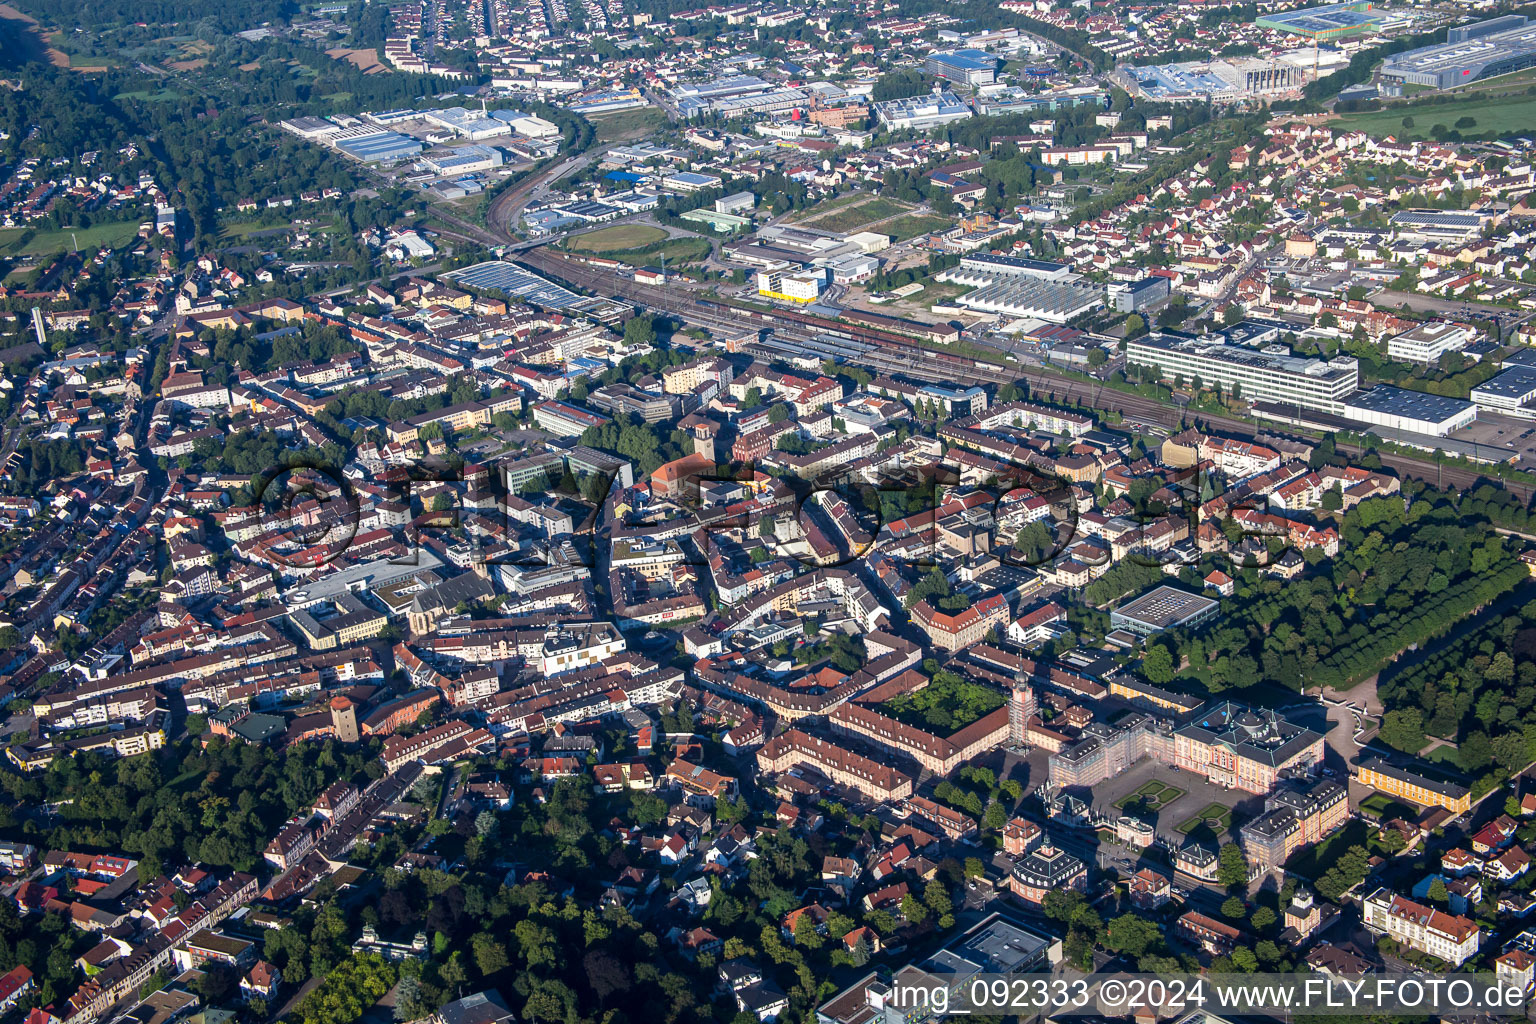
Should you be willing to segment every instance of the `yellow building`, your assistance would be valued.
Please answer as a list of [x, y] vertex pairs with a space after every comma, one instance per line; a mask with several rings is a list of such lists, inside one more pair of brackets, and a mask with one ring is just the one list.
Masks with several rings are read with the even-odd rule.
[[1356, 776], [1359, 782], [1388, 795], [1413, 802], [1422, 806], [1438, 806], [1457, 814], [1468, 812], [1471, 806], [1470, 793], [1467, 787], [1445, 782], [1440, 782], [1391, 765], [1379, 759], [1369, 759], [1356, 767]]
[[825, 280], [820, 273], [790, 273], [780, 270], [774, 271], [760, 271], [757, 276], [758, 294], [767, 297], [804, 304], [814, 302], [819, 296]]

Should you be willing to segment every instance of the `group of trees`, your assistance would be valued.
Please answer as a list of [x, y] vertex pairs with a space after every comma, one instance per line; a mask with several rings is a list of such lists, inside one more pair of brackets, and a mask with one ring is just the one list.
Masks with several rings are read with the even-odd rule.
[[1000, 692], [984, 685], [968, 682], [958, 675], [935, 665], [927, 686], [885, 702], [885, 711], [897, 718], [941, 735], [947, 735], [976, 721], [1001, 707], [1005, 698]]
[[34, 775], [0, 774], [0, 785], [19, 806], [55, 806], [51, 816], [19, 818], [0, 808], [0, 826], [46, 849], [94, 848], [123, 850], [139, 859], [141, 876], [154, 878], [165, 864], [200, 862], [216, 867], [250, 871], [262, 862], [262, 849], [284, 820], [300, 809], [308, 808], [330, 780], [380, 774], [375, 743], [349, 749], [330, 743], [298, 744], [279, 751], [213, 737], [206, 749], [189, 737], [174, 742], [161, 752], [113, 761], [92, 752], [55, 760], [46, 772]]
[[1340, 554], [1328, 561], [1314, 550], [1308, 553], [1316, 572], [1291, 582], [1263, 578], [1250, 566], [1239, 573], [1239, 593], [1218, 625], [1196, 633], [1179, 630], [1163, 635], [1175, 662], [1203, 670], [1211, 690], [1262, 680], [1297, 690], [1303, 685], [1343, 686], [1376, 671], [1407, 648], [1437, 638], [1473, 611], [1519, 583], [1525, 576], [1508, 543], [1485, 522], [1465, 519], [1451, 502], [1417, 499], [1410, 510], [1401, 495], [1363, 501], [1342, 518]]
[[1381, 732], [1382, 741], [1407, 752], [1417, 752], [1434, 736], [1456, 741], [1455, 761], [1463, 770], [1479, 778], [1483, 788], [1536, 760], [1536, 629], [1529, 624], [1536, 618], [1535, 600], [1505, 614], [1490, 614], [1473, 629], [1413, 661], [1401, 671], [1384, 673], [1378, 688], [1386, 710]]
[[72, 439], [26, 439], [18, 444], [17, 450], [23, 459], [14, 476], [6, 482], [5, 489], [9, 494], [39, 496], [50, 482], [84, 471], [86, 451], [81, 443]]
[[998, 779], [993, 771], [984, 767], [972, 765], [962, 768], [958, 774], [958, 781], [941, 780], [933, 787], [934, 798], [940, 802], [978, 817], [985, 828], [999, 830], [1005, 825], [1012, 809], [1016, 807], [1023, 794], [1021, 783], [1013, 779]]
[[359, 1018], [394, 986], [398, 974], [397, 969], [376, 953], [355, 955], [338, 966], [327, 975], [321, 985], [305, 996], [296, 1009], [302, 1024], [351, 1024]]
[[[595, 1020], [616, 1007], [637, 1018], [704, 1023], [712, 1017], [708, 985], [671, 967], [655, 935], [618, 907], [599, 912], [553, 895], [543, 882], [501, 887], [488, 876], [472, 873], [451, 882], [462, 890], [463, 920], [427, 922], [443, 936], [434, 964], [461, 952], [465, 971], [523, 1000], [522, 1016], [540, 1021]], [[859, 950], [845, 950], [839, 939], [861, 923], [888, 937], [905, 928], [924, 931], [953, 924], [951, 891], [963, 883], [963, 866], [951, 860], [941, 864], [939, 876], [897, 912], [846, 910], [831, 916], [821, 934], [807, 923], [796, 926], [788, 940], [779, 931], [784, 916], [801, 905], [800, 894], [818, 883], [821, 856], [847, 851], [870, 822], [846, 821], [846, 828], [805, 837], [781, 830], [761, 834], [745, 880], [734, 885], [716, 880], [702, 922], [726, 942], [722, 957], [754, 956], [789, 994], [791, 1017], [809, 1011], [822, 993], [819, 981], [833, 965], [860, 963]], [[522, 800], [501, 816], [500, 841], [516, 845], [519, 861], [570, 880], [587, 896], [599, 891], [601, 880], [630, 863], [630, 849], [593, 825], [618, 814], [632, 821], [631, 797], [594, 795], [588, 782], [572, 779], [555, 784], [545, 805]], [[388, 894], [378, 907], [382, 928], [408, 936], [431, 911], [430, 872], [396, 880], [387, 872], [390, 887], [400, 887], [407, 898], [399, 908]], [[746, 806], [720, 805], [715, 812], [720, 821], [733, 821]], [[707, 975], [718, 957], [706, 953], [697, 963]], [[423, 976], [423, 985], [438, 981], [429, 969]]]
[[27, 966], [33, 973], [37, 991], [34, 997], [38, 1005], [48, 1005], [72, 993], [75, 986], [75, 959], [95, 944], [90, 932], [73, 927], [67, 914], [45, 914], [37, 921], [24, 921], [19, 914], [15, 900], [0, 901], [0, 972], [7, 972], [19, 966]]
[[647, 424], [631, 413], [630, 421], [622, 424], [617, 421], [589, 428], [581, 434], [580, 443], [590, 447], [620, 455], [632, 461], [638, 475], [648, 476], [665, 463], [689, 454], [693, 448], [692, 438], [682, 430], [670, 429], [660, 424]]
[[912, 609], [924, 601], [945, 612], [957, 612], [970, 606], [971, 602], [969, 597], [963, 593], [955, 591], [949, 580], [939, 568], [934, 567], [913, 586], [904, 597], [904, 604], [907, 609]]

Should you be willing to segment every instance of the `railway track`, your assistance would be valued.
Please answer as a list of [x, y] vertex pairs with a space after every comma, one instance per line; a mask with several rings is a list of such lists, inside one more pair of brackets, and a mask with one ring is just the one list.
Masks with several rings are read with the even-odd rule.
[[533, 250], [519, 256], [532, 269], [593, 291], [619, 296], [652, 310], [675, 314], [692, 324], [735, 334], [754, 327], [771, 327], [777, 336], [802, 343], [818, 337], [841, 338], [867, 346], [858, 359], [882, 369], [888, 368], [937, 383], [1002, 384], [1019, 380], [1020, 373], [1009, 367], [989, 364], [927, 348], [895, 334], [818, 317], [732, 306], [697, 298], [677, 290], [639, 284], [608, 271], [593, 268], [547, 250]]
[[[893, 372], [930, 383], [984, 385], [1026, 382], [1031, 394], [1082, 405], [1177, 430], [1197, 422], [1204, 428], [1249, 441], [1257, 433], [1253, 422], [1202, 412], [1194, 415], [1152, 399], [1033, 368], [987, 364], [928, 349], [898, 336], [804, 315], [734, 307], [699, 299], [676, 290], [643, 285], [603, 270], [592, 268], [550, 250], [536, 249], [520, 254], [519, 259], [535, 270], [601, 294], [621, 297], [648, 309], [673, 314], [707, 329], [738, 333], [753, 326], [773, 328], [776, 336], [803, 343], [826, 332], [838, 336], [879, 336], [881, 342], [858, 356], [858, 361], [883, 372]], [[1464, 490], [1483, 482], [1504, 483], [1480, 471], [1392, 453], [1378, 453], [1383, 465], [1403, 476], [1410, 476], [1445, 487]], [[1362, 455], [1360, 446], [1339, 443], [1341, 453]]]

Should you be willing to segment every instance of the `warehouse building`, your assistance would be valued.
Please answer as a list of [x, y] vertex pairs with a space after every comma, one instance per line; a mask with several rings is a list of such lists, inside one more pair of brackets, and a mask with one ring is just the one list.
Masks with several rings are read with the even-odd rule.
[[1086, 281], [1066, 264], [1016, 257], [985, 254], [970, 254], [962, 257], [960, 265], [937, 275], [937, 280], [959, 284], [976, 289], [956, 300], [959, 304], [974, 310], [1018, 317], [1034, 318], [1062, 325], [1083, 314], [1104, 307], [1106, 290], [1101, 285]]
[[1509, 15], [1450, 30], [1446, 43], [1427, 46], [1390, 56], [1385, 61], [1380, 74], [1385, 79], [1442, 90], [1523, 70], [1536, 65], [1536, 28], [1524, 15]]
[[1255, 25], [1260, 28], [1266, 28], [1304, 37], [1315, 42], [1325, 42], [1363, 34], [1377, 29], [1385, 20], [1382, 15], [1373, 12], [1370, 0], [1355, 1], [1269, 14], [1256, 18]]
[[1013, 277], [1000, 279], [965, 295], [956, 300], [960, 305], [973, 310], [1022, 318], [1034, 318], [1057, 324], [1065, 324], [1082, 315], [1105, 307], [1105, 287], [1087, 281], [1056, 281], [1031, 277]]
[[774, 89], [771, 83], [752, 75], [731, 75], [700, 83], [683, 83], [672, 89], [672, 97], [680, 114], [685, 118], [691, 118], [710, 111], [719, 109], [719, 104], [768, 93]]
[[1488, 215], [1471, 211], [1421, 210], [1401, 210], [1390, 217], [1389, 225], [1398, 237], [1412, 240], [1435, 241], [1468, 241], [1478, 236], [1490, 219]]
[[709, 109], [722, 117], [736, 117], [740, 116], [783, 113], [809, 106], [809, 96], [802, 88], [784, 87], [761, 93], [719, 98], [711, 102]]
[[1348, 419], [1375, 426], [1441, 437], [1471, 424], [1477, 417], [1477, 406], [1464, 400], [1384, 385], [1380, 385], [1370, 390], [1358, 392], [1346, 399], [1343, 415]]
[[506, 122], [498, 120], [480, 112], [470, 110], [461, 106], [457, 106], [438, 110], [427, 111], [422, 115], [426, 121], [444, 128], [462, 137], [475, 141], [511, 134], [511, 129]]
[[479, 145], [472, 145], [450, 150], [445, 150], [425, 156], [420, 163], [427, 169], [438, 175], [477, 173], [502, 166], [505, 162], [502, 152], [494, 147]]
[[1074, 275], [1070, 264], [1016, 257], [987, 254], [966, 254], [961, 258], [960, 269], [979, 272], [994, 276], [1027, 276], [1058, 281], [1072, 279]]
[[1470, 397], [1477, 407], [1500, 413], [1531, 418], [1536, 418], [1536, 409], [1530, 408], [1530, 403], [1536, 399], [1536, 368], [1521, 366], [1513, 366], [1470, 391]]
[[1237, 57], [1227, 60], [1179, 63], [1153, 66], [1127, 66], [1118, 70], [1133, 82], [1142, 96], [1161, 101], [1226, 101], [1293, 93], [1305, 85], [1306, 75], [1302, 68], [1284, 61]]
[[489, 113], [492, 119], [505, 123], [513, 133], [532, 139], [544, 139], [557, 137], [562, 133], [558, 125], [545, 119], [520, 111], [499, 109]]
[[395, 163], [418, 156], [424, 148], [420, 141], [395, 132], [383, 131], [340, 140], [334, 143], [336, 149], [364, 163]]
[[1163, 379], [1191, 382], [1197, 377], [1206, 385], [1219, 385], [1229, 392], [1240, 387], [1240, 396], [1247, 401], [1269, 401], [1339, 414], [1343, 412], [1345, 398], [1359, 388], [1359, 361], [1350, 357], [1337, 357], [1328, 361], [1293, 356], [1284, 345], [1273, 344], [1258, 350], [1226, 344], [1215, 336], [1199, 337], [1169, 333], [1158, 333], [1129, 341], [1126, 355], [1128, 364], [1156, 367]]
[[313, 116], [303, 116], [279, 122], [280, 127], [301, 138], [312, 141], [341, 132], [341, 127], [333, 122]]

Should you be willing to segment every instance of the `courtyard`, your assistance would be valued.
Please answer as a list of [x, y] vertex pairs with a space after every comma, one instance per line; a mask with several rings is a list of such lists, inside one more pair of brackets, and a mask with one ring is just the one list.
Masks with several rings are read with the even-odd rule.
[[1160, 841], [1172, 850], [1194, 841], [1212, 847], [1237, 839], [1237, 826], [1263, 812], [1263, 797], [1216, 784], [1196, 774], [1145, 757], [1124, 772], [1092, 787], [1093, 810], [1106, 818], [1129, 814], [1152, 824]]
[[1187, 792], [1175, 786], [1152, 780], [1144, 784], [1131, 794], [1116, 802], [1114, 806], [1128, 814], [1140, 817], [1155, 813], [1171, 805]]

